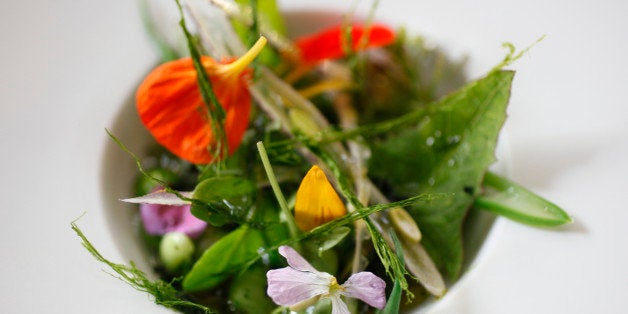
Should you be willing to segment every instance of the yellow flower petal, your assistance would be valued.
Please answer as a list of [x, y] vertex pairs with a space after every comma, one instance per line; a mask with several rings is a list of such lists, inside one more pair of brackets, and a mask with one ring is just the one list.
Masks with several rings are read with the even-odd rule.
[[295, 220], [298, 227], [304, 231], [308, 231], [314, 228], [344, 215], [347, 211], [345, 206], [323, 172], [318, 166], [314, 165], [308, 172], [302, 181], [296, 195], [295, 210]]

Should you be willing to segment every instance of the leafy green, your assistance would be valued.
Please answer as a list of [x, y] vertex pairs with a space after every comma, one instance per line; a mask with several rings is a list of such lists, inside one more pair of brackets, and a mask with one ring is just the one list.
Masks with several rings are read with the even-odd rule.
[[340, 227], [336, 228], [327, 233], [308, 239], [307, 244], [313, 247], [317, 251], [319, 255], [337, 245], [350, 233], [351, 229], [345, 226]]
[[229, 288], [229, 299], [234, 307], [240, 312], [245, 313], [270, 313], [276, 306], [266, 294], [267, 281], [266, 276], [267, 269], [258, 263], [236, 275]]
[[[281, 221], [280, 212], [281, 211], [278, 207], [273, 192], [266, 188], [259, 191], [259, 195], [256, 200], [255, 209], [255, 214], [250, 221], [250, 225], [256, 225], [262, 227], [262, 230], [265, 242], [271, 247], [283, 243], [290, 238], [290, 233], [287, 224]], [[268, 254], [267, 264], [273, 267], [283, 267], [285, 259], [279, 254], [277, 250], [267, 250], [264, 254]]]
[[535, 226], [555, 226], [571, 222], [570, 218], [561, 208], [517, 184], [491, 172], [487, 172], [484, 178], [484, 184], [486, 188], [485, 194], [476, 198], [475, 203], [476, 207], [487, 210], [506, 217], [516, 221]]
[[259, 249], [265, 247], [264, 239], [261, 230], [248, 227], [247, 225], [242, 225], [216, 242], [207, 250], [203, 254], [184, 278], [182, 283], [184, 291], [193, 292], [212, 288], [220, 284], [230, 276], [242, 270], [249, 265], [249, 261], [257, 256]]
[[256, 191], [255, 184], [248, 180], [243, 178], [228, 176], [223, 176], [206, 179], [199, 183], [194, 190], [193, 195], [194, 200], [192, 208], [192, 213], [198, 218], [208, 222], [215, 226], [221, 226], [228, 222], [233, 222], [242, 221], [250, 209], [253, 203], [253, 197]]
[[433, 112], [416, 127], [401, 131], [397, 134], [374, 143], [372, 158], [369, 165], [369, 172], [381, 185], [389, 188], [397, 199], [424, 193], [453, 193], [453, 197], [436, 200], [430, 203], [412, 206], [410, 212], [417, 222], [424, 236], [422, 241], [436, 264], [451, 278], [456, 278], [459, 274], [462, 262], [461, 226], [466, 213], [478, 191], [483, 177], [488, 167], [494, 160], [494, 150], [498, 134], [505, 119], [511, 84], [514, 73], [509, 71], [495, 71], [428, 107]]
[[387, 301], [386, 305], [383, 309], [376, 312], [378, 314], [395, 314], [399, 313], [400, 304], [402, 293], [400, 282], [397, 280], [395, 280], [392, 291]]

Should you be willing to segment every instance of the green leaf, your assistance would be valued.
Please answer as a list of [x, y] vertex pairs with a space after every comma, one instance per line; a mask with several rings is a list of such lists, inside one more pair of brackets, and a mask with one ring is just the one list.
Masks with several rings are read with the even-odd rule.
[[[255, 216], [251, 220], [251, 225], [258, 225], [263, 226], [263, 234], [265, 242], [271, 247], [274, 246], [279, 246], [290, 238], [290, 233], [286, 224], [280, 221], [279, 214], [280, 210], [277, 205], [272, 192], [268, 189], [264, 189], [259, 192], [256, 202]], [[268, 265], [278, 268], [284, 266], [285, 262], [285, 258], [280, 255], [277, 250], [272, 249], [265, 252], [268, 256]]]
[[510, 94], [510, 88], [514, 72], [508, 71], [494, 71], [429, 107], [433, 112], [415, 128], [405, 130], [380, 142], [373, 145], [373, 152], [369, 167], [369, 171], [377, 181], [391, 188], [396, 198], [402, 198], [423, 193], [454, 193], [453, 197], [436, 200], [428, 204], [413, 206], [410, 212], [417, 222], [423, 234], [422, 242], [436, 264], [452, 279], [459, 275], [463, 258], [461, 238], [461, 225], [468, 209], [472, 204], [488, 166], [494, 161], [494, 151], [498, 135], [506, 116], [506, 109]]
[[314, 268], [320, 271], [329, 273], [330, 274], [337, 274], [339, 267], [339, 262], [338, 253], [334, 250], [329, 250], [323, 251], [319, 253], [317, 249], [312, 250], [306, 245], [301, 247], [300, 253]]
[[258, 256], [259, 249], [265, 247], [261, 230], [251, 228], [245, 225], [243, 225], [222, 238], [203, 253], [201, 257], [194, 265], [191, 270], [185, 277], [182, 284], [184, 290], [190, 292], [200, 291], [212, 288], [220, 284], [230, 276], [245, 268], [251, 260]]
[[270, 313], [276, 306], [266, 294], [267, 281], [266, 274], [267, 270], [258, 263], [237, 275], [232, 282], [229, 289], [229, 299], [231, 303], [239, 312], [246, 313]]
[[485, 195], [478, 197], [475, 201], [476, 207], [495, 213], [516, 221], [535, 226], [556, 226], [571, 222], [571, 218], [561, 208], [517, 184], [488, 171], [483, 181], [486, 188]]
[[[277, 247], [284, 243], [290, 239], [290, 233], [285, 223], [272, 223], [266, 224], [263, 230], [264, 238], [266, 242], [271, 247]], [[268, 255], [268, 264], [272, 266], [280, 267], [284, 264], [285, 258], [281, 256], [277, 250], [274, 249], [265, 251]]]
[[401, 286], [398, 280], [395, 280], [392, 291], [388, 299], [385, 307], [381, 310], [377, 310], [376, 314], [395, 314], [399, 313], [402, 291]]
[[332, 248], [338, 244], [350, 233], [351, 229], [345, 226], [341, 226], [334, 229], [327, 233], [316, 236], [311, 238], [306, 241], [306, 245], [309, 245], [317, 251], [319, 256], [324, 252]]
[[255, 184], [246, 179], [228, 176], [223, 176], [219, 177], [214, 177], [204, 180], [198, 184], [193, 192], [193, 200], [192, 213], [200, 219], [208, 222], [215, 226], [220, 226], [228, 222], [239, 221], [248, 213], [253, 203], [253, 196], [256, 190]]

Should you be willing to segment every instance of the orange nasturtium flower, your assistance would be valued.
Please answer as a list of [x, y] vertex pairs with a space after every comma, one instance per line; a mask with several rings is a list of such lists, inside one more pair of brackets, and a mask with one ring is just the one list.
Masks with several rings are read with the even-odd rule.
[[[345, 34], [345, 26], [335, 26], [314, 34], [297, 39], [295, 43], [300, 53], [303, 62], [309, 64], [313, 64], [326, 59], [336, 59], [346, 56], [346, 51], [344, 42], [350, 38], [351, 42], [350, 48], [354, 51], [358, 51], [370, 48], [385, 46], [394, 42], [395, 38], [395, 34], [393, 30], [386, 26], [379, 24], [371, 25], [367, 27], [355, 24], [351, 26], [351, 35]], [[362, 37], [369, 36], [365, 38]]]
[[[203, 101], [197, 81], [197, 76], [192, 59], [188, 57], [165, 63], [153, 70], [145, 79], [139, 87], [136, 94], [136, 107], [141, 120], [157, 142], [179, 157], [195, 164], [206, 164], [215, 160], [211, 149], [216, 143], [207, 106]], [[224, 125], [229, 155], [237, 149], [248, 126], [250, 113], [251, 99], [248, 87], [251, 72], [247, 65], [260, 53], [267, 40], [262, 37], [247, 53], [237, 60], [230, 59], [219, 62], [207, 56], [201, 56], [201, 62], [207, 73], [216, 96], [225, 113]]]
[[344, 204], [341, 200], [324, 173], [318, 166], [314, 165], [308, 172], [302, 181], [296, 194], [295, 209], [295, 221], [298, 227], [304, 231], [308, 231], [325, 223], [345, 215], [347, 210]]

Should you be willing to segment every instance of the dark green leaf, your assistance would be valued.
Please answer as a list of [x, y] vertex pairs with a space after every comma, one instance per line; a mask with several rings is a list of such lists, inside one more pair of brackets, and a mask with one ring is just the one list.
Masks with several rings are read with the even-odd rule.
[[192, 213], [197, 217], [214, 225], [219, 226], [227, 222], [243, 220], [253, 204], [253, 196], [256, 190], [255, 186], [251, 181], [238, 177], [223, 176], [219, 177], [214, 177], [204, 180], [197, 185], [193, 193], [193, 200]]
[[239, 312], [246, 313], [270, 313], [276, 306], [266, 294], [267, 279], [266, 276], [267, 269], [263, 267], [258, 263], [237, 275], [232, 282], [229, 289], [229, 299], [231, 303]]
[[416, 219], [424, 237], [422, 241], [436, 264], [451, 278], [457, 278], [462, 264], [461, 225], [468, 209], [472, 203], [487, 168], [494, 160], [494, 150], [498, 134], [505, 119], [511, 84], [514, 73], [509, 71], [495, 71], [483, 78], [474, 82], [457, 92], [430, 106], [433, 111], [418, 127], [406, 130], [379, 143], [375, 143], [369, 170], [376, 180], [391, 188], [396, 197], [402, 198], [423, 193], [454, 193], [453, 197], [436, 200], [428, 204], [413, 206], [410, 213]]
[[[263, 231], [264, 238], [266, 242], [271, 246], [278, 246], [281, 244], [286, 242], [290, 237], [289, 231], [285, 223], [272, 223], [266, 225]], [[280, 267], [285, 262], [285, 258], [280, 255], [277, 250], [269, 250], [266, 252], [268, 255], [268, 265]]]
[[475, 205], [480, 208], [487, 210], [506, 217], [516, 221], [535, 226], [553, 226], [560, 225], [571, 222], [570, 218], [561, 208], [517, 184], [488, 171], [484, 179], [484, 184], [486, 188], [486, 193], [475, 200]]
[[397, 279], [394, 283], [392, 291], [387, 301], [386, 305], [383, 310], [379, 310], [375, 313], [382, 314], [395, 314], [399, 313], [400, 304], [402, 292], [401, 285]]
[[185, 277], [182, 284], [184, 289], [189, 292], [199, 291], [212, 288], [221, 283], [230, 276], [242, 270], [247, 265], [249, 261], [257, 256], [259, 249], [265, 247], [262, 232], [258, 229], [254, 229], [244, 225], [222, 238], [203, 253], [201, 257], [194, 265], [191, 270]]
[[[280, 211], [272, 192], [268, 191], [270, 189], [266, 189], [261, 191], [259, 196], [256, 201], [256, 214], [251, 223], [257, 223], [263, 226], [263, 233], [265, 241], [270, 247], [279, 245], [290, 238], [289, 230], [286, 224], [280, 220]], [[268, 264], [272, 267], [283, 267], [286, 259], [280, 255], [277, 250], [269, 250], [265, 252], [268, 254]]]
[[303, 257], [317, 270], [331, 274], [335, 274], [338, 272], [339, 262], [338, 253], [334, 250], [327, 250], [320, 253], [316, 249], [310, 250], [308, 246], [302, 246], [300, 252]]
[[327, 233], [322, 234], [311, 238], [306, 241], [306, 245], [311, 246], [320, 256], [323, 252], [332, 248], [338, 244], [350, 233], [351, 229], [345, 226], [341, 226], [334, 229]]

